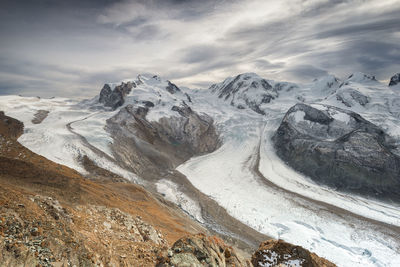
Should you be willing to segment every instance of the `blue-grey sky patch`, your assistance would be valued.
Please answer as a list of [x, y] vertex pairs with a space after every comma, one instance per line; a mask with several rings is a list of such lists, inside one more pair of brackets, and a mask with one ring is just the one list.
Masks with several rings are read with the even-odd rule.
[[400, 6], [397, 0], [209, 0], [101, 0], [79, 1], [38, 0], [20, 1], [3, 0], [0, 11], [0, 94], [13, 94], [52, 96], [72, 96], [89, 97], [97, 94], [103, 83], [134, 77], [139, 73], [156, 73], [182, 86], [207, 88], [211, 84], [242, 72], [256, 72], [268, 79], [283, 80], [297, 82], [307, 82], [328, 73], [343, 77], [357, 71], [373, 74], [379, 79], [386, 80], [394, 73], [400, 71]]

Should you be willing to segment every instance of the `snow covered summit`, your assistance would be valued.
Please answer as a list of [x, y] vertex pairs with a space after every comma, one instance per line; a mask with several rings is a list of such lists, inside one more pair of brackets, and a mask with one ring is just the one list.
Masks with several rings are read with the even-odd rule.
[[241, 109], [248, 107], [258, 113], [264, 114], [264, 112], [260, 106], [266, 103], [270, 102], [278, 96], [277, 90], [266, 80], [254, 73], [245, 73], [236, 76], [235, 78], [230, 77], [226, 79], [221, 83], [213, 84], [209, 89], [213, 93], [217, 94], [219, 98], [222, 98], [230, 102], [231, 105]]
[[184, 94], [178, 86], [168, 80], [165, 80], [156, 75], [146, 74], [139, 74], [136, 79], [130, 80], [125, 80], [118, 83], [106, 83], [101, 91], [98, 101], [106, 107], [110, 107], [115, 110], [116, 109], [127, 104], [142, 105], [149, 107], [154, 107], [158, 105], [163, 106], [169, 106], [179, 104], [184, 101], [190, 102], [188, 95]]

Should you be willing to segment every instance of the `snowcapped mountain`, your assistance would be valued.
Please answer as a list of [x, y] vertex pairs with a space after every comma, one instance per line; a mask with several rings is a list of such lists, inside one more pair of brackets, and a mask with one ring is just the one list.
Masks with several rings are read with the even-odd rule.
[[[79, 102], [62, 98], [44, 99], [9, 96], [0, 97], [0, 110], [24, 123], [26, 129], [18, 141], [33, 151], [51, 160], [68, 166], [86, 175], [90, 174], [84, 163], [85, 156], [100, 167], [161, 194], [165, 199], [176, 203], [193, 218], [215, 232], [254, 247], [267, 236], [278, 238], [300, 245], [342, 266], [395, 266], [400, 264], [400, 213], [398, 197], [400, 170], [399, 162], [400, 132], [400, 91], [396, 89], [399, 76], [393, 76], [390, 87], [379, 82], [373, 76], [360, 73], [353, 74], [343, 81], [332, 75], [322, 77], [308, 84], [299, 84], [268, 80], [253, 73], [244, 73], [213, 85], [207, 90], [184, 89], [155, 75], [139, 75], [135, 78], [105, 85], [95, 98]], [[34, 124], [33, 119], [39, 117], [41, 122]]]
[[216, 93], [218, 97], [230, 102], [231, 105], [241, 109], [248, 107], [260, 114], [264, 114], [262, 110], [260, 109], [260, 105], [265, 104], [270, 102], [278, 96], [277, 91], [269, 84], [267, 80], [263, 79], [254, 73], [247, 73], [238, 75], [234, 78], [228, 78], [220, 84], [215, 84], [210, 87], [211, 92]]
[[395, 86], [400, 84], [400, 73], [399, 73], [395, 74], [395, 75], [391, 77], [389, 84], [389, 86]]
[[264, 108], [273, 100], [279, 97], [280, 93], [289, 92], [297, 88], [297, 85], [283, 82], [276, 83], [262, 78], [254, 73], [246, 73], [235, 76], [234, 78], [230, 77], [218, 84], [214, 84], [208, 89], [222, 99], [229, 102], [231, 105], [241, 109], [249, 108], [258, 113], [265, 115]]

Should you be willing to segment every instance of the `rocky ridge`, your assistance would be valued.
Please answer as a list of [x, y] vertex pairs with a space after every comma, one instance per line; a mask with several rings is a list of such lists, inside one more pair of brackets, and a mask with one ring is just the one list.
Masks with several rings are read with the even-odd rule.
[[331, 106], [296, 104], [287, 112], [273, 138], [276, 151], [280, 157], [297, 170], [309, 176], [317, 182], [331, 186], [341, 191], [353, 192], [382, 199], [388, 199], [400, 202], [400, 196], [397, 189], [400, 185], [400, 157], [391, 151], [394, 147], [394, 140], [385, 133], [382, 129], [366, 120], [356, 113]]
[[391, 77], [389, 84], [389, 86], [395, 86], [399, 84], [400, 82], [400, 73], [399, 73], [395, 74], [395, 75]]
[[130, 82], [124, 83], [124, 82], [119, 85], [114, 87], [116, 88], [112, 89], [111, 88], [109, 84], [105, 84], [102, 89], [100, 93], [99, 100], [100, 103], [104, 104], [104, 106], [113, 108], [114, 109], [124, 104], [125, 99], [126, 95], [127, 95], [131, 92], [132, 88], [136, 87], [135, 83]]

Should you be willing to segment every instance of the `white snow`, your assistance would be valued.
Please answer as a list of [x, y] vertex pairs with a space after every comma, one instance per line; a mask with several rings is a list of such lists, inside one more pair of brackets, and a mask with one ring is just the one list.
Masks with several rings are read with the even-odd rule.
[[181, 207], [185, 211], [190, 215], [194, 217], [198, 222], [204, 223], [204, 219], [202, 217], [201, 213], [201, 209], [197, 202], [194, 201], [189, 197], [185, 194], [179, 191], [178, 186], [174, 183], [168, 180], [162, 179], [156, 183], [156, 187], [158, 192], [164, 195], [165, 199], [174, 203]]
[[349, 123], [351, 118], [348, 114], [340, 112], [337, 112], [333, 114], [330, 114], [334, 119], [345, 123], [347, 124]]
[[294, 116], [294, 119], [296, 123], [303, 121], [304, 121], [305, 112], [303, 111], [298, 111], [294, 112], [292, 116]]

